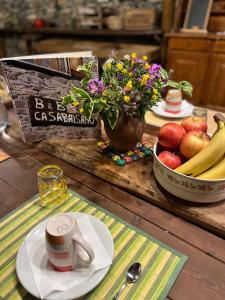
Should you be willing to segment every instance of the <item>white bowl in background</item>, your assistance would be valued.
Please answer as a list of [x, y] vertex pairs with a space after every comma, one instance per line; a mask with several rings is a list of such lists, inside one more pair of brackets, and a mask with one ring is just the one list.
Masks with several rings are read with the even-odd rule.
[[188, 201], [202, 203], [208, 203], [217, 202], [225, 199], [225, 179], [215, 180], [197, 179], [193, 177], [181, 174], [171, 169], [165, 165], [158, 159], [157, 154], [157, 143], [155, 143], [153, 151], [154, 152], [153, 169], [156, 179], [163, 188], [175, 196]]

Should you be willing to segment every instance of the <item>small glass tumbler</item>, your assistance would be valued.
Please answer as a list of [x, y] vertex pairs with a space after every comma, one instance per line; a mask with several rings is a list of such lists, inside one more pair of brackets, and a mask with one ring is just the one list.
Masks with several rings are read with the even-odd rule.
[[47, 165], [40, 169], [37, 174], [38, 176], [38, 185], [39, 189], [40, 201], [41, 206], [53, 209], [60, 205], [66, 200], [68, 199], [68, 195], [67, 186], [64, 178], [62, 169], [59, 166], [55, 165]]
[[204, 118], [207, 122], [207, 109], [205, 108], [199, 107], [195, 107], [193, 110], [193, 116]]

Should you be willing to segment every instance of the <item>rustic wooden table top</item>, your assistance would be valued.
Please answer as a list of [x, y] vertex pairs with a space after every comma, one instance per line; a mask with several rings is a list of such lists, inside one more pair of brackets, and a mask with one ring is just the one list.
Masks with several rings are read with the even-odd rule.
[[182, 252], [188, 256], [188, 260], [169, 294], [168, 299], [187, 300], [194, 299], [199, 300], [203, 299], [218, 300], [225, 299], [225, 241], [219, 237], [197, 226], [158, 207], [95, 176], [51, 155], [23, 143], [19, 140], [7, 135], [0, 136], [0, 147], [11, 156], [10, 158], [0, 163], [0, 215], [3, 216], [38, 192], [37, 183], [37, 170], [45, 164], [56, 164], [62, 167], [66, 176], [68, 185], [71, 189], [75, 191], [121, 218], [135, 226], [142, 229], [156, 238]]

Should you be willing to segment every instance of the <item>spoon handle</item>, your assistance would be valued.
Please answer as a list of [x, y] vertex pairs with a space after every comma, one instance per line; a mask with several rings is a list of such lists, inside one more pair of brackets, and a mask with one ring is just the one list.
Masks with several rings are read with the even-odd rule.
[[126, 286], [127, 284], [127, 283], [126, 281], [115, 295], [112, 300], [114, 300], [118, 299], [118, 298]]

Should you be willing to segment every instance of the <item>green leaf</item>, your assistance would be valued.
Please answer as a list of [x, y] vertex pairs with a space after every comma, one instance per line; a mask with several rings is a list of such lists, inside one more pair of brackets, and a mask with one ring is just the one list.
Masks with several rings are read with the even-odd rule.
[[82, 86], [86, 86], [88, 83], [90, 79], [89, 78], [85, 78], [81, 80], [81, 84]]
[[174, 81], [170, 80], [168, 80], [166, 86], [172, 87], [178, 89], [180, 89], [180, 84]]
[[169, 77], [167, 71], [165, 69], [161, 68], [160, 71], [160, 75], [161, 73], [162, 78], [167, 80]]
[[67, 105], [73, 102], [73, 100], [71, 96], [72, 95], [67, 95], [63, 97], [62, 98], [63, 102], [62, 100], [62, 105]]
[[76, 96], [71, 90], [70, 93], [71, 100], [75, 101], [76, 100]]
[[116, 110], [110, 110], [107, 114], [107, 120], [111, 128], [111, 129], [115, 129], [114, 128], [117, 122], [119, 116], [119, 112], [116, 108]]
[[94, 99], [93, 106], [93, 112], [91, 113], [96, 114], [102, 111], [102, 110], [107, 108], [107, 104], [100, 99], [96, 99], [95, 101]]
[[192, 96], [193, 87], [192, 86], [189, 82], [185, 81], [181, 81], [180, 84], [181, 88], [180, 89], [187, 94], [187, 95]]
[[80, 65], [77, 67], [77, 71], [85, 71], [87, 69], [86, 66], [82, 65]]
[[92, 115], [94, 104], [94, 102], [87, 100], [86, 99], [83, 103], [83, 107], [84, 113], [87, 119], [90, 120], [90, 118]]
[[82, 97], [84, 99], [90, 99], [88, 100], [93, 101], [89, 94], [83, 90], [74, 86], [72, 88], [72, 92], [76, 95]]

